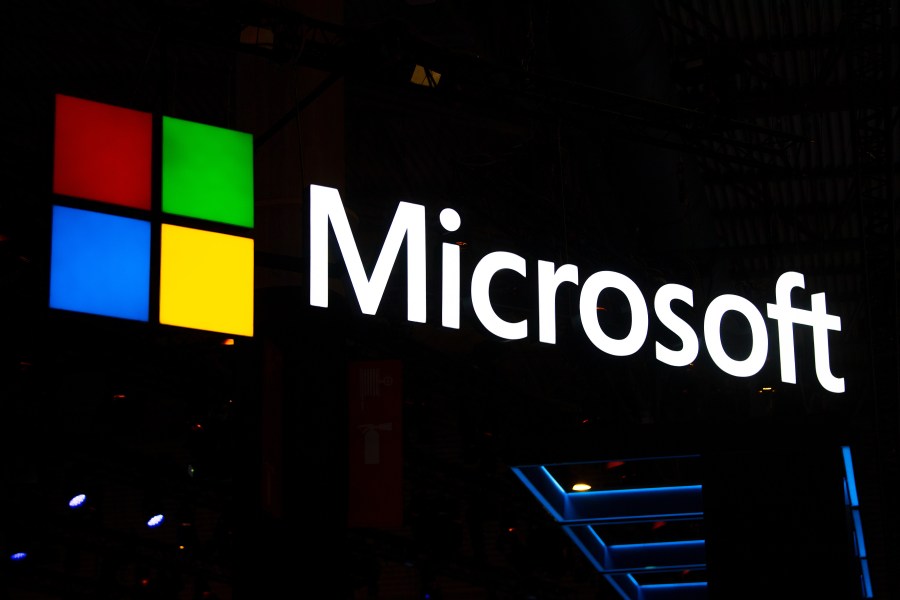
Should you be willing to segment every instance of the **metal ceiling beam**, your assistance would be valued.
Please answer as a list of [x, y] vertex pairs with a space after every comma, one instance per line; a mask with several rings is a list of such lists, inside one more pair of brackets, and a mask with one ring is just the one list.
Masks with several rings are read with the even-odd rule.
[[[831, 32], [811, 32], [796, 36], [778, 36], [764, 37], [751, 40], [742, 40], [738, 42], [725, 40], [711, 41], [705, 40], [672, 49], [672, 56], [677, 59], [689, 60], [710, 54], [714, 54], [726, 49], [730, 52], [749, 55], [763, 53], [767, 54], [816, 50], [828, 50], [839, 48], [843, 41], [844, 33], [839, 29]], [[895, 40], [900, 40], [900, 27], [894, 26], [891, 33]]]
[[[230, 14], [226, 11], [205, 12], [192, 10], [168, 15], [168, 35], [192, 43], [206, 43], [227, 50], [265, 57], [273, 61], [342, 74], [360, 84], [387, 87], [397, 94], [414, 93], [424, 110], [435, 104], [449, 103], [487, 112], [503, 122], [511, 120], [558, 119], [560, 114], [573, 126], [595, 135], [626, 137], [654, 145], [707, 156], [725, 164], [738, 164], [761, 169], [783, 169], [788, 154], [808, 140], [796, 135], [694, 109], [662, 103], [543, 74], [501, 67], [478, 56], [447, 50], [415, 35], [408, 26], [395, 20], [364, 28], [327, 23], [261, 3], [248, 3]], [[441, 84], [422, 95], [408, 79], [416, 63], [442, 73]], [[247, 25], [272, 30], [273, 42], [269, 48], [239, 43], [239, 31]]]
[[[877, 167], [870, 165], [859, 166], [854, 165], [837, 165], [825, 167], [801, 167], [785, 172], [766, 176], [765, 181], [772, 183], [800, 181], [818, 181], [851, 180], [856, 178], [861, 170], [872, 170]], [[717, 172], [709, 171], [704, 174], [704, 180], [707, 184], [726, 186], [759, 182], [761, 177], [759, 173], [734, 170]], [[900, 161], [895, 160], [890, 170], [894, 177], [900, 174]]]
[[[795, 115], [817, 113], [844, 112], [853, 107], [876, 107], [883, 104], [885, 91], [883, 85], [873, 85], [869, 82], [854, 84], [823, 86], [804, 86], [775, 87], [770, 89], [742, 91], [730, 108], [733, 115], [741, 118]], [[900, 106], [900, 86], [895, 81], [888, 92], [894, 106]]]

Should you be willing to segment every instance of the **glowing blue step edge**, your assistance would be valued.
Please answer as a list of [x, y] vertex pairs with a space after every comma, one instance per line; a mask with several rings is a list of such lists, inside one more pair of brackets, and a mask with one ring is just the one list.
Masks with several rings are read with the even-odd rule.
[[854, 544], [854, 549], [860, 564], [860, 582], [863, 598], [873, 598], [873, 590], [868, 565], [868, 558], [865, 545], [860, 514], [860, 507], [850, 446], [841, 446], [845, 471], [844, 480], [844, 487], [845, 501], [850, 519], [851, 533]]
[[639, 585], [632, 574], [608, 574], [603, 577], [624, 600], [706, 600], [708, 596], [707, 582], [698, 582], [663, 584], [651, 584]]
[[660, 584], [649, 584], [639, 586], [639, 595], [635, 600], [702, 600], [708, 597], [707, 582], [686, 582], [684, 583]]
[[565, 491], [543, 465], [522, 467], [512, 467], [513, 471], [557, 522], [565, 523], [625, 522], [635, 520], [699, 517], [703, 515], [702, 485], [693, 485], [572, 492]]
[[638, 544], [607, 545], [591, 526], [581, 525], [564, 525], [563, 529], [576, 545], [585, 555], [598, 572], [605, 574], [620, 573], [632, 573], [638, 571], [651, 569], [655, 572], [681, 572], [685, 570], [706, 570], [705, 540], [691, 540]]
[[614, 589], [626, 600], [641, 600], [640, 595], [640, 587], [637, 582], [631, 574], [626, 573], [624, 574], [608, 574], [604, 576]]
[[706, 562], [706, 549], [705, 540], [685, 540], [679, 541], [633, 544], [609, 545], [607, 548], [610, 561], [610, 567], [616, 569], [637, 569], [651, 567], [657, 570], [663, 569], [680, 570], [705, 568]]

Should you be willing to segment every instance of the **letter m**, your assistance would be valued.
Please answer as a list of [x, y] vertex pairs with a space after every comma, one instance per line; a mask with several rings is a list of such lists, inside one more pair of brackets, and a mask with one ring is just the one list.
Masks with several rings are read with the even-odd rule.
[[407, 243], [407, 266], [408, 320], [425, 323], [426, 317], [425, 211], [422, 205], [400, 202], [398, 206], [370, 279], [366, 273], [338, 190], [311, 184], [310, 191], [310, 302], [311, 306], [328, 307], [329, 223], [333, 230], [361, 310], [365, 314], [374, 315], [378, 308], [405, 236]]

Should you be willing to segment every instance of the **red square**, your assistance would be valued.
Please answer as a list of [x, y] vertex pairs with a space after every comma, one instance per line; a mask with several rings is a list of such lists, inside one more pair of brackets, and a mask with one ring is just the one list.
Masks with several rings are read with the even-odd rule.
[[57, 94], [56, 102], [53, 192], [58, 194], [148, 210], [151, 206], [152, 139], [152, 114]]

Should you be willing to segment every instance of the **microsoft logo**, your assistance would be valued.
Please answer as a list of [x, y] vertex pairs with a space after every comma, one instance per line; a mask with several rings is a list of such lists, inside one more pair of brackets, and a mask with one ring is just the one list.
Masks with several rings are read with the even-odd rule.
[[58, 94], [55, 106], [53, 193], [49, 306], [55, 309], [246, 336], [253, 336], [254, 250], [253, 142], [251, 134], [164, 116], [157, 120], [152, 114]]

